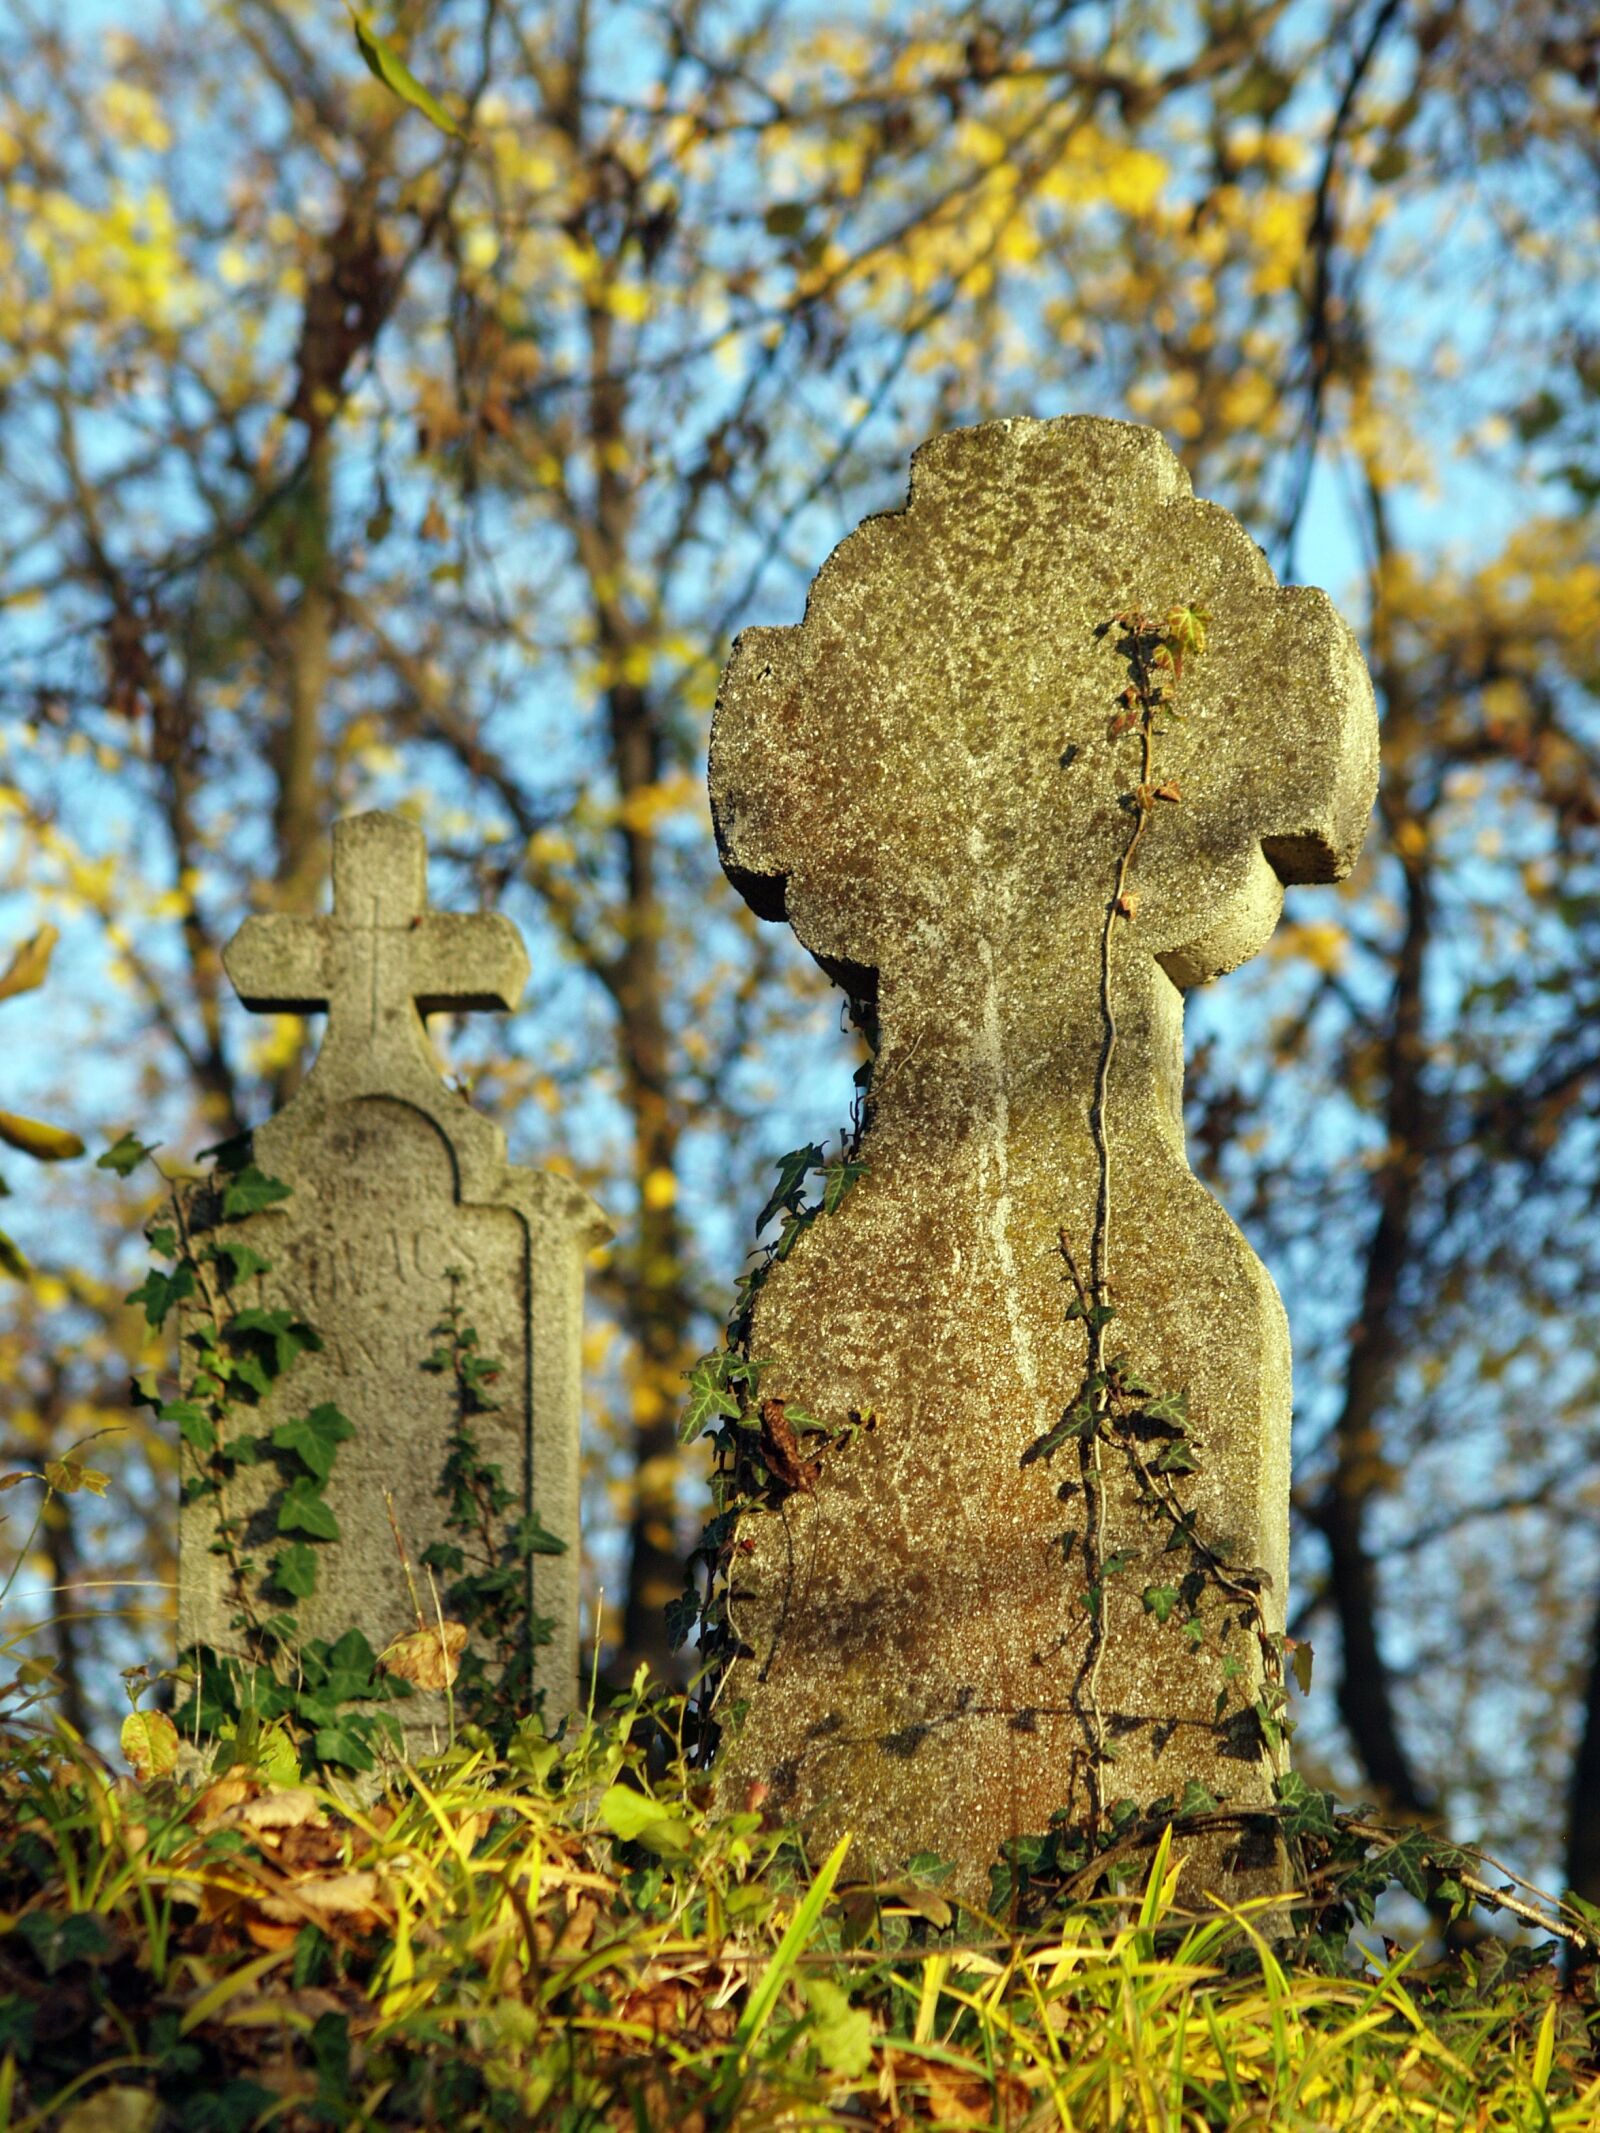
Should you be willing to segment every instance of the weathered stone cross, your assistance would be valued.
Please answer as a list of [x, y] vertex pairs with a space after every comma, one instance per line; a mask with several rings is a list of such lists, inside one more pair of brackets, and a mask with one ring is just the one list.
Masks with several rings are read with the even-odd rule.
[[[297, 1611], [300, 1634], [332, 1639], [359, 1627], [376, 1650], [415, 1626], [386, 1501], [389, 1497], [413, 1564], [445, 1531], [444, 1465], [460, 1410], [457, 1386], [427, 1365], [452, 1300], [501, 1370], [492, 1387], [499, 1410], [474, 1419], [483, 1458], [498, 1464], [515, 1500], [505, 1524], [533, 1510], [566, 1552], [537, 1557], [527, 1581], [530, 1607], [550, 1624], [550, 1641], [535, 1654], [533, 1685], [553, 1721], [575, 1696], [578, 1623], [578, 1456], [583, 1254], [610, 1232], [591, 1200], [568, 1179], [509, 1165], [503, 1132], [442, 1081], [423, 1023], [435, 1011], [514, 1008], [529, 974], [524, 947], [507, 918], [429, 910], [424, 839], [413, 823], [374, 812], [335, 825], [331, 916], [250, 918], [226, 948], [224, 964], [246, 1006], [260, 1012], [329, 1012], [328, 1030], [312, 1070], [285, 1109], [253, 1133], [254, 1163], [292, 1188], [283, 1204], [221, 1227], [271, 1263], [243, 1302], [290, 1312], [316, 1329], [322, 1350], [300, 1358], [248, 1421], [255, 1436], [330, 1402], [354, 1425], [326, 1488], [340, 1538], [320, 1551], [318, 1589]], [[236, 1651], [239, 1599], [215, 1542], [213, 1502], [185, 1497], [180, 1536], [179, 1643]], [[240, 1469], [229, 1484], [229, 1515], [246, 1517], [248, 1554], [264, 1567], [275, 1551], [274, 1510], [284, 1479], [266, 1462]], [[417, 1745], [427, 1746], [445, 1712], [436, 1694], [397, 1707]], [[191, 1219], [215, 1221], [214, 1194], [192, 1194]], [[264, 1612], [283, 1604], [269, 1586], [258, 1597]]]
[[413, 824], [375, 812], [340, 823], [334, 834], [332, 915], [317, 917], [271, 915], [248, 920], [224, 951], [226, 972], [247, 1009], [260, 1013], [328, 1011], [330, 1022], [314, 1069], [324, 1080], [387, 1087], [393, 1094], [419, 1070], [431, 1088], [438, 1071], [427, 1042], [423, 1018], [442, 1011], [511, 1010], [520, 1000], [529, 976], [528, 956], [513, 924], [501, 914], [444, 914], [427, 908], [425, 843]]
[[[1184, 471], [1155, 432], [1106, 421], [1004, 422], [941, 437], [917, 454], [908, 509], [869, 520], [836, 551], [814, 583], [801, 627], [748, 631], [734, 648], [715, 719], [710, 787], [725, 868], [759, 914], [783, 918], [848, 994], [876, 1045], [863, 1181], [774, 1268], [757, 1302], [750, 1353], [767, 1361], [762, 1388], [836, 1428], [871, 1410], [877, 1425], [823, 1456], [820, 1482], [745, 1525], [730, 1611], [745, 1648], [720, 1707], [746, 1709], [721, 1754], [726, 1798], [759, 1780], [778, 1809], [857, 1837], [882, 1864], [924, 1848], [959, 1861], [972, 1894], [1001, 1841], [1105, 1801], [1180, 1796], [1190, 1778], [1244, 1808], [1270, 1798], [1272, 1764], [1253, 1705], [1271, 1676], [1286, 1594], [1290, 1395], [1287, 1323], [1267, 1272], [1186, 1164], [1182, 1109], [1182, 992], [1257, 953], [1277, 923], [1284, 882], [1334, 880], [1354, 862], [1374, 796], [1377, 723], [1356, 642], [1320, 592], [1278, 589], [1260, 552], [1225, 511], [1193, 500]], [[1123, 692], [1134, 683], [1128, 616], [1178, 606], [1209, 616], [1209, 644], [1154, 722], [1156, 802]], [[1061, 1251], [1090, 1271], [1096, 1231], [1113, 1321], [1099, 1345], [1144, 1394], [1121, 1399], [1099, 1445], [1059, 1430], [1095, 1357]], [[1185, 1446], [1140, 1407], [1181, 1392], [1191, 1419]], [[1132, 872], [1120, 874], [1141, 811], [1148, 817]]]

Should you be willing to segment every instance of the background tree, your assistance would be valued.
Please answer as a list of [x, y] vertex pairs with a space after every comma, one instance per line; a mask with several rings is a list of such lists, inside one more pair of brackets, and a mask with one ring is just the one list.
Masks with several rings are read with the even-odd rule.
[[[823, 986], [722, 891], [699, 792], [708, 703], [731, 628], [794, 615], [803, 580], [862, 511], [896, 502], [910, 445], [942, 423], [1076, 406], [1159, 422], [1209, 492], [1364, 616], [1386, 727], [1382, 822], [1343, 917], [1285, 928], [1274, 956], [1197, 1014], [1196, 1143], [1285, 1284], [1300, 1352], [1301, 1619], [1339, 1693], [1336, 1727], [1319, 1684], [1302, 1738], [1353, 1783], [1548, 1855], [1572, 1774], [1595, 1610], [1594, 1396], [1583, 1301], [1593, 1247], [1595, 826], [1596, 416], [1594, 34], [1575, 8], [1471, 5], [910, 8], [864, 24], [853, 10], [479, 0], [386, 9], [369, 29], [438, 103], [432, 115], [373, 73], [333, 0], [178, 0], [137, 30], [64, 32], [16, 7], [0, 72], [0, 463], [9, 884], [64, 928], [56, 1031], [26, 1071], [87, 1130], [145, 1118], [190, 1147], [262, 1113], [300, 1071], [299, 1025], [253, 1034], [229, 1011], [217, 950], [259, 881], [280, 909], [314, 904], [332, 815], [374, 801], [412, 808], [442, 855], [440, 891], [500, 901], [535, 948], [531, 1011], [460, 1061], [533, 1158], [570, 1164], [623, 1222], [597, 1279], [594, 1537], [625, 1650], [667, 1663], [660, 1624], [692, 1498], [672, 1438], [680, 1371], [720, 1313], [759, 1168], [843, 1112], [849, 1063]], [[48, 1219], [47, 1278], [92, 1268], [26, 1335], [77, 1383], [79, 1341], [137, 1346], [100, 1302], [117, 1219], [81, 1185]], [[1573, 1818], [1573, 1878], [1594, 1897], [1600, 1835]]]

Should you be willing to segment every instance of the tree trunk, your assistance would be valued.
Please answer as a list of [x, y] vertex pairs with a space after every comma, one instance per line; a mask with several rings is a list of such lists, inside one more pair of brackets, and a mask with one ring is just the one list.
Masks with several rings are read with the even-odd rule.
[[[276, 852], [274, 902], [278, 911], [311, 912], [325, 873], [329, 809], [321, 775], [321, 748], [325, 699], [330, 681], [334, 609], [329, 539], [332, 504], [333, 436], [330, 428], [312, 427], [303, 477], [294, 494], [300, 588], [279, 646], [283, 708], [270, 753], [276, 786], [273, 811]], [[280, 1111], [296, 1091], [305, 1072], [306, 1039], [303, 1030], [299, 1044], [272, 1076], [271, 1109]]]
[[[1378, 1420], [1403, 1341], [1401, 1279], [1408, 1257], [1433, 1125], [1424, 1082], [1424, 976], [1434, 920], [1426, 839], [1404, 855], [1406, 921], [1395, 974], [1387, 1050], [1387, 1092], [1383, 1115], [1387, 1149], [1378, 1184], [1379, 1214], [1367, 1250], [1360, 1312], [1348, 1350], [1343, 1403], [1335, 1426], [1335, 1470], [1314, 1518], [1329, 1546], [1331, 1596], [1341, 1632], [1340, 1712], [1362, 1766], [1390, 1810], [1427, 1818], [1436, 1810], [1404, 1747], [1396, 1718], [1392, 1677], [1379, 1645], [1377, 1568], [1365, 1541], [1366, 1512], [1386, 1481]], [[1419, 829], [1414, 815], [1401, 811], [1400, 824]]]
[[1580, 1735], [1573, 1765], [1569, 1797], [1565, 1877], [1566, 1885], [1585, 1902], [1600, 1906], [1600, 1613], [1592, 1631], [1591, 1653], [1580, 1713]]
[[675, 1526], [678, 1453], [675, 1424], [685, 1358], [687, 1308], [683, 1279], [683, 1242], [676, 1200], [679, 1133], [670, 1094], [671, 1053], [663, 1009], [662, 914], [657, 885], [655, 840], [642, 811], [629, 811], [628, 798], [646, 793], [659, 777], [659, 737], [644, 690], [623, 684], [609, 692], [613, 760], [623, 801], [626, 865], [625, 940], [617, 974], [625, 1097], [632, 1123], [638, 1237], [624, 1274], [625, 1320], [636, 1349], [632, 1376], [634, 1493], [630, 1524], [629, 1577], [623, 1613], [624, 1666], [646, 1661], [659, 1676], [673, 1671], [664, 1611], [683, 1581]]
[[[593, 514], [577, 533], [590, 584], [596, 642], [605, 673], [611, 766], [617, 789], [624, 892], [611, 986], [618, 1012], [623, 1094], [630, 1116], [637, 1217], [636, 1243], [620, 1264], [624, 1327], [632, 1345], [633, 1494], [620, 1663], [627, 1671], [644, 1661], [659, 1678], [676, 1672], [666, 1633], [665, 1608], [682, 1586], [682, 1568], [675, 1527], [679, 1456], [675, 1427], [690, 1314], [683, 1274], [683, 1236], [677, 1204], [679, 1125], [671, 1088], [672, 1066], [662, 954], [665, 914], [659, 894], [657, 841], [649, 799], [665, 767], [661, 710], [636, 670], [650, 643], [626, 597], [636, 525], [625, 385], [617, 359], [615, 325], [604, 269], [586, 315], [590, 363], [586, 439], [594, 486]], [[587, 9], [575, 13], [563, 119], [580, 154], [584, 146], [580, 86], [587, 61]]]

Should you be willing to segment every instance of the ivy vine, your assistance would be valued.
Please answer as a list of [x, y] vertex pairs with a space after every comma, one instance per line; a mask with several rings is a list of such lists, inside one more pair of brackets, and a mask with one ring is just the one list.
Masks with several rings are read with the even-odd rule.
[[1115, 951], [1123, 926], [1138, 915], [1135, 864], [1161, 808], [1182, 804], [1181, 788], [1158, 769], [1157, 743], [1184, 714], [1178, 697], [1186, 666], [1206, 652], [1209, 617], [1197, 606], [1179, 602], [1158, 616], [1131, 608], [1094, 627], [1097, 638], [1113, 633], [1128, 676], [1107, 723], [1110, 741], [1136, 736], [1140, 752], [1137, 779], [1122, 799], [1131, 821], [1117, 861], [1100, 935], [1099, 981], [1102, 1038], [1089, 1117], [1098, 1173], [1087, 1266], [1076, 1257], [1064, 1226], [1057, 1245], [1071, 1290], [1064, 1315], [1085, 1328], [1084, 1376], [1058, 1422], [1023, 1453], [1025, 1466], [1076, 1444], [1086, 1512], [1082, 1548], [1088, 1633], [1074, 1691], [1086, 1735], [1089, 1812], [1086, 1828], [1073, 1828], [1064, 1817], [1055, 1834], [1016, 1840], [1025, 1849], [1049, 1845], [1052, 1858], [1072, 1853], [1079, 1871], [1143, 1812], [1132, 1799], [1107, 1800], [1107, 1771], [1116, 1759], [1098, 1696], [1114, 1582], [1137, 1565], [1141, 1549], [1108, 1545], [1106, 1457], [1119, 1459], [1141, 1509], [1166, 1530], [1163, 1553], [1177, 1558], [1171, 1575], [1144, 1584], [1139, 1605], [1160, 1625], [1172, 1623], [1196, 1650], [1208, 1633], [1201, 1603], [1208, 1591], [1220, 1591], [1238, 1610], [1222, 1623], [1224, 1643], [1236, 1621], [1253, 1635], [1262, 1657], [1262, 1683], [1252, 1697], [1245, 1660], [1224, 1650], [1213, 1722], [1221, 1726], [1235, 1697], [1251, 1719], [1276, 1779], [1286, 1776], [1285, 1747], [1293, 1728], [1284, 1678], [1285, 1648], [1292, 1650], [1301, 1691], [1309, 1688], [1311, 1652], [1271, 1629], [1263, 1606], [1266, 1573], [1229, 1562], [1227, 1546], [1202, 1534], [1180, 1486], [1199, 1470], [1199, 1446], [1192, 1432], [1187, 1389], [1160, 1391], [1137, 1376], [1126, 1353], [1110, 1352], [1107, 1331], [1119, 1317], [1112, 1298], [1113, 1172], [1108, 1100], [1119, 1038], [1114, 999]]
[[462, 1271], [448, 1268], [450, 1295], [444, 1317], [431, 1329], [437, 1343], [422, 1368], [450, 1379], [455, 1391], [455, 1415], [439, 1486], [448, 1537], [428, 1545], [420, 1559], [427, 1570], [452, 1579], [446, 1594], [453, 1620], [466, 1630], [454, 1692], [456, 1712], [503, 1748], [522, 1717], [536, 1709], [535, 1652], [550, 1643], [555, 1623], [535, 1610], [532, 1569], [536, 1557], [565, 1554], [567, 1543], [546, 1529], [532, 1503], [523, 1503], [507, 1483], [501, 1466], [485, 1458], [474, 1424], [500, 1410], [492, 1391], [503, 1365], [482, 1353], [477, 1330], [465, 1322], [461, 1299]]
[[823, 1456], [875, 1425], [871, 1410], [853, 1413], [841, 1429], [821, 1421], [780, 1394], [763, 1389], [771, 1364], [750, 1352], [756, 1302], [773, 1269], [788, 1259], [814, 1222], [834, 1213], [867, 1169], [861, 1153], [872, 1062], [858, 1071], [856, 1111], [837, 1153], [830, 1157], [825, 1144], [809, 1143], [779, 1159], [777, 1182], [757, 1218], [756, 1233], [781, 1216], [777, 1232], [735, 1284], [735, 1303], [720, 1344], [687, 1372], [689, 1391], [677, 1434], [685, 1447], [708, 1434], [714, 1451], [710, 1488], [712, 1513], [686, 1563], [684, 1592], [667, 1609], [669, 1644], [676, 1651], [694, 1638], [703, 1662], [697, 1711], [700, 1756], [708, 1759], [716, 1746], [715, 1704], [731, 1660], [748, 1654], [731, 1615], [731, 1568], [754, 1544], [739, 1531], [746, 1516], [777, 1510], [790, 1495], [815, 1488]]
[[[248, 1134], [203, 1152], [213, 1167], [207, 1187], [186, 1187], [155, 1165], [167, 1189], [165, 1206], [146, 1231], [156, 1263], [126, 1301], [142, 1306], [148, 1327], [159, 1332], [177, 1311], [185, 1365], [173, 1395], [135, 1379], [132, 1398], [179, 1432], [182, 1501], [211, 1506], [212, 1551], [225, 1559], [237, 1653], [201, 1644], [179, 1655], [179, 1679], [190, 1691], [180, 1717], [187, 1733], [220, 1741], [219, 1762], [255, 1761], [286, 1746], [313, 1766], [360, 1772], [374, 1768], [380, 1747], [402, 1745], [394, 1716], [370, 1707], [410, 1695], [409, 1685], [385, 1672], [364, 1633], [353, 1627], [334, 1640], [304, 1635], [297, 1608], [317, 1590], [320, 1551], [341, 1536], [326, 1490], [352, 1425], [334, 1404], [323, 1402], [264, 1431], [258, 1425], [261, 1407], [303, 1354], [321, 1349], [317, 1331], [291, 1311], [253, 1301], [272, 1263], [244, 1241], [217, 1234], [218, 1228], [287, 1201], [291, 1188], [255, 1165]], [[262, 1511], [248, 1519], [235, 1510], [229, 1494], [240, 1471], [264, 1465], [275, 1467], [278, 1486]], [[126, 1132], [98, 1161], [125, 1177], [155, 1151]], [[265, 1521], [273, 1532], [272, 1553], [264, 1561], [252, 1536]]]

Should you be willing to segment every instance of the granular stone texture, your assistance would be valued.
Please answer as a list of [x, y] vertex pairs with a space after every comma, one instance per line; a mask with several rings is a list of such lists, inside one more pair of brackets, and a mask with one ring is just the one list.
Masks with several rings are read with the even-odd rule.
[[[577, 1670], [579, 1368], [584, 1252], [610, 1232], [588, 1197], [568, 1179], [509, 1165], [503, 1132], [442, 1081], [423, 1025], [429, 1013], [515, 1008], [529, 973], [522, 941], [504, 916], [438, 913], [427, 908], [425, 840], [411, 822], [374, 812], [335, 825], [331, 916], [251, 918], [228, 945], [224, 966], [246, 1006], [258, 1012], [329, 1013], [325, 1038], [312, 1070], [287, 1107], [253, 1134], [253, 1161], [292, 1189], [287, 1201], [220, 1228], [271, 1262], [242, 1302], [291, 1311], [317, 1331], [322, 1350], [300, 1356], [248, 1422], [257, 1434], [329, 1401], [353, 1424], [326, 1489], [341, 1538], [319, 1549], [319, 1589], [297, 1609], [303, 1635], [330, 1638], [360, 1627], [376, 1650], [416, 1626], [385, 1500], [387, 1492], [412, 1562], [444, 1531], [441, 1475], [458, 1407], [454, 1377], [425, 1369], [454, 1292], [483, 1352], [503, 1366], [491, 1389], [500, 1409], [472, 1422], [484, 1457], [499, 1464], [516, 1500], [510, 1519], [533, 1509], [567, 1551], [534, 1559], [531, 1604], [554, 1628], [535, 1665], [547, 1720], [572, 1706]], [[214, 1505], [204, 1497], [184, 1507], [180, 1543], [179, 1644], [239, 1650], [227, 1562], [212, 1550]], [[272, 1506], [283, 1478], [270, 1466], [242, 1469], [230, 1485], [229, 1512], [250, 1518], [245, 1545], [263, 1563], [273, 1552]], [[442, 1695], [420, 1695], [393, 1708], [422, 1743], [445, 1714]], [[215, 1193], [197, 1187], [189, 1200], [197, 1224], [214, 1214]]]
[[[847, 994], [876, 1047], [862, 1180], [770, 1273], [757, 1302], [749, 1353], [767, 1364], [761, 1388], [837, 1430], [870, 1411], [876, 1423], [823, 1456], [820, 1481], [744, 1524], [730, 1611], [744, 1650], [723, 1690], [722, 1796], [736, 1805], [754, 1781], [821, 1835], [853, 1830], [866, 1863], [887, 1866], [923, 1849], [960, 1863], [963, 1888], [981, 1894], [1001, 1840], [1089, 1812], [1091, 1752], [1109, 1800], [1180, 1796], [1191, 1778], [1238, 1808], [1270, 1800], [1273, 1771], [1251, 1706], [1263, 1685], [1262, 1631], [1281, 1631], [1286, 1588], [1291, 1374], [1286, 1319], [1269, 1274], [1187, 1164], [1182, 1115], [1182, 993], [1256, 954], [1278, 921], [1284, 883], [1336, 881], [1355, 862], [1376, 789], [1374, 698], [1355, 639], [1320, 591], [1278, 588], [1263, 555], [1226, 511], [1193, 499], [1185, 472], [1156, 432], [1107, 420], [1003, 421], [940, 437], [917, 453], [908, 508], [866, 521], [826, 562], [798, 627], [746, 631], [725, 673], [712, 739], [711, 798], [725, 870], [761, 917], [783, 919]], [[1107, 1468], [1105, 1634], [1091, 1713], [1086, 1688], [1085, 1494], [1077, 1449], [1029, 1458], [1081, 1389], [1087, 1356], [1058, 1239], [1087, 1265], [1102, 1177], [1091, 1112], [1107, 1045], [1102, 946], [1142, 770], [1138, 733], [1113, 730], [1129, 671], [1118, 615], [1202, 609], [1210, 643], [1181, 676], [1182, 721], [1164, 719], [1156, 774], [1180, 794], [1153, 810], [1112, 936], [1108, 1094], [1110, 1350], [1158, 1392], [1186, 1391], [1197, 1471], [1169, 1485], [1216, 1556], [1261, 1588], [1260, 1617], [1212, 1578], [1161, 1621], [1143, 1597], [1195, 1567], [1128, 1473]], [[1230, 1860], [1212, 1856], [1205, 1873], [1228, 1886]]]

